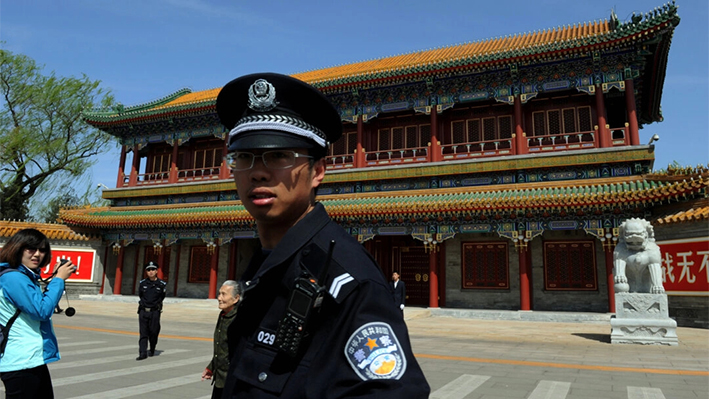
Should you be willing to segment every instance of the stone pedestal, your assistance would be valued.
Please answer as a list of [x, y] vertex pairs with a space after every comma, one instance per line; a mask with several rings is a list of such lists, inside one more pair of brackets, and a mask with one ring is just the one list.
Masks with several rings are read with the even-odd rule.
[[676, 334], [676, 321], [668, 317], [668, 304], [666, 294], [634, 293], [615, 293], [616, 316], [611, 319], [611, 344], [624, 344], [628, 343], [635, 344], [664, 345], [678, 345], [678, 338]]

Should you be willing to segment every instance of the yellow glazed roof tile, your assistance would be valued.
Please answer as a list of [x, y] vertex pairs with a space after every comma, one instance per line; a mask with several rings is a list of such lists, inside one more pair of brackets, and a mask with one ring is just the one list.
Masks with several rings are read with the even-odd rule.
[[67, 226], [62, 224], [40, 223], [17, 221], [0, 220], [0, 237], [11, 237], [22, 229], [32, 228], [38, 230], [47, 236], [51, 240], [58, 240], [81, 241], [96, 240], [100, 238], [78, 232]]

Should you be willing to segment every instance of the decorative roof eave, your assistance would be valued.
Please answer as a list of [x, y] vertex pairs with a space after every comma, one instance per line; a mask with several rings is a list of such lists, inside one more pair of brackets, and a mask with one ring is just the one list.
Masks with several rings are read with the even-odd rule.
[[657, 225], [666, 225], [690, 222], [709, 221], [709, 206], [703, 206], [701, 207], [696, 207], [658, 218], [653, 223]]
[[[543, 31], [484, 40], [470, 44], [450, 46], [432, 50], [415, 52], [404, 55], [384, 58], [294, 74], [292, 76], [310, 83], [325, 93], [331, 93], [376, 85], [382, 85], [422, 80], [432, 75], [457, 73], [506, 66], [514, 63], [552, 59], [643, 42], [666, 30], [674, 28], [679, 22], [676, 6], [668, 4], [630, 22], [611, 27], [606, 19], [601, 23], [577, 25]], [[106, 128], [114, 125], [143, 122], [151, 120], [181, 116], [191, 113], [214, 112], [216, 98], [220, 89], [211, 89], [204, 91], [185, 95], [165, 104], [134, 107], [127, 111], [104, 110], [88, 111], [84, 115], [87, 122], [99, 128]], [[371, 64], [386, 64], [378, 69], [373, 65], [366, 70], [357, 70], [358, 65], [362, 66]], [[395, 63], [397, 59], [403, 60], [413, 58], [417, 60]], [[459, 54], [467, 49], [468, 53]]]
[[158, 120], [167, 120], [180, 117], [212, 114], [216, 112], [216, 96], [215, 98], [193, 102], [184, 103], [166, 108], [158, 108], [137, 112], [125, 113], [109, 115], [91, 115], [87, 113], [83, 115], [86, 122], [97, 128], [101, 129], [128, 124], [138, 124]]
[[517, 48], [464, 57], [453, 60], [441, 60], [405, 67], [398, 66], [393, 68], [319, 80], [310, 80], [307, 73], [292, 75], [304, 80], [325, 92], [331, 92], [354, 89], [356, 87], [407, 81], [432, 75], [470, 70], [477, 70], [535, 60], [553, 59], [557, 57], [606, 49], [637, 42], [644, 42], [654, 35], [666, 29], [671, 29], [678, 24], [679, 18], [676, 14], [676, 7], [671, 6], [671, 10], [659, 17], [653, 17], [651, 23], [648, 16], [645, 22], [621, 24], [618, 28], [590, 36], [576, 37], [550, 43], [534, 44], [525, 48]]
[[85, 241], [96, 240], [101, 240], [100, 237], [89, 234], [79, 232], [66, 225], [61, 224], [39, 223], [20, 221], [1, 220], [0, 223], [0, 237], [11, 237], [21, 230], [31, 228], [38, 230], [47, 236], [51, 240]]
[[[615, 208], [621, 206], [645, 207], [671, 200], [678, 201], [689, 196], [708, 193], [709, 180], [700, 176], [692, 181], [658, 182], [649, 182], [639, 179], [609, 184], [542, 187], [533, 183], [516, 185], [512, 190], [476, 190], [468, 188], [442, 189], [440, 193], [430, 194], [430, 190], [421, 190], [401, 195], [352, 194], [344, 196], [322, 196], [320, 200], [334, 220], [343, 221], [363, 218], [432, 217], [443, 215], [462, 217], [480, 213], [561, 209], [576, 210], [587, 208]], [[225, 227], [254, 227], [254, 221], [239, 200], [220, 204], [148, 206], [114, 208], [106, 207], [60, 211], [60, 217], [67, 225], [98, 229], [119, 229]]]

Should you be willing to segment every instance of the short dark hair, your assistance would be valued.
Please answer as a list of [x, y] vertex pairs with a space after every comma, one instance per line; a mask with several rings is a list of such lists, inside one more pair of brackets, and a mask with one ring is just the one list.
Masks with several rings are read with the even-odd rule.
[[45, 256], [39, 266], [40, 269], [47, 265], [51, 260], [51, 251], [48, 238], [42, 233], [35, 229], [30, 228], [21, 230], [11, 237], [10, 239], [0, 251], [0, 262], [9, 263], [11, 267], [19, 267], [22, 263], [23, 251], [28, 248], [34, 248], [46, 250]]
[[308, 155], [314, 157], [310, 160], [312, 161], [311, 165], [315, 163], [317, 161], [323, 158], [327, 155], [328, 148], [321, 147], [317, 146], [319, 147], [315, 147], [308, 149]]

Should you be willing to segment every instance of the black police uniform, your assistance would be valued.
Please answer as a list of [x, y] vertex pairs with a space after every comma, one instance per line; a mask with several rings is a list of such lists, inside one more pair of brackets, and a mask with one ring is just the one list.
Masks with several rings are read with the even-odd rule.
[[[276, 247], [267, 255], [255, 256], [242, 278], [246, 288], [236, 319], [230, 326], [228, 338], [231, 360], [223, 398], [346, 398], [357, 397], [428, 398], [430, 390], [423, 373], [413, 355], [407, 330], [401, 312], [391, 305], [391, 291], [380, 269], [363, 246], [330, 219], [322, 205], [316, 202], [314, 209], [288, 231]], [[306, 332], [308, 336], [298, 356], [292, 357], [277, 348], [276, 330], [286, 311], [295, 280], [305, 269], [317, 277], [323, 268], [331, 239], [336, 242], [325, 282], [328, 292], [325, 296], [319, 312], [312, 317]]]
[[[139, 343], [139, 359], [144, 358], [149, 354], [153, 355], [156, 347], [160, 330], [160, 318], [163, 301], [166, 295], [166, 282], [159, 279], [152, 281], [148, 278], [139, 281], [139, 307], [138, 311], [139, 317], [139, 330], [140, 334]], [[148, 353], [148, 345], [149, 343], [150, 352]]]

